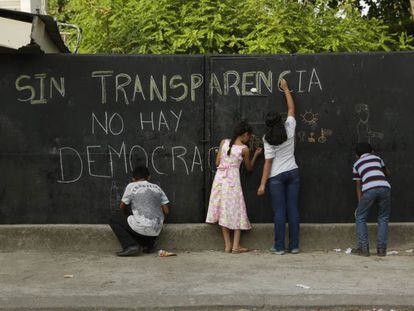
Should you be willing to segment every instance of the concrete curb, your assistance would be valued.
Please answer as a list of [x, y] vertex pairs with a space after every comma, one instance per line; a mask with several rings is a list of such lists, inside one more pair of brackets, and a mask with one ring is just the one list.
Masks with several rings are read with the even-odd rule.
[[[63, 224], [61, 225], [0, 225], [0, 251], [6, 252], [18, 250], [25, 250], [70, 252], [77, 251], [110, 252], [119, 249], [118, 242], [108, 225], [91, 225]], [[218, 226], [202, 224], [166, 224], [159, 240], [158, 247], [173, 250], [199, 251], [204, 250], [222, 250], [223, 244]], [[355, 245], [355, 233], [354, 224], [301, 224], [300, 248], [304, 251], [324, 251], [336, 248], [344, 249]], [[414, 248], [414, 223], [391, 223], [389, 233], [389, 249], [403, 249]], [[256, 249], [267, 249], [272, 245], [273, 235], [273, 224], [254, 224], [252, 230], [243, 234], [242, 239], [243, 245]], [[375, 251], [376, 224], [368, 224], [371, 243], [371, 249]]]
[[363, 295], [336, 294], [330, 295], [267, 295], [254, 294], [233, 297], [235, 296], [229, 295], [167, 296], [157, 295], [150, 297], [146, 295], [137, 295], [133, 297], [111, 296], [76, 296], [76, 298], [68, 296], [62, 297], [37, 297], [9, 299], [0, 299], [1, 305], [0, 310], [66, 310], [74, 311], [99, 310], [137, 311], [146, 310], [228, 310], [247, 309], [264, 310], [283, 310], [287, 311], [312, 310], [341, 310], [345, 311], [370, 309], [374, 307], [392, 309], [396, 307], [400, 310], [413, 310], [414, 298], [405, 296]]

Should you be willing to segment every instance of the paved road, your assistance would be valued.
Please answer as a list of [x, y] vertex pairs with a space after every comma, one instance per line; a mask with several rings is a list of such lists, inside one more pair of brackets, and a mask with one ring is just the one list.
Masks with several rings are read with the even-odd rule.
[[[203, 309], [220, 310], [287, 308], [294, 311], [301, 307], [311, 307], [315, 310], [321, 307], [338, 310], [370, 310], [382, 308], [386, 310], [414, 310], [414, 255], [403, 252], [397, 255], [384, 258], [373, 256], [366, 258], [338, 253], [307, 253], [279, 256], [263, 252], [255, 252], [237, 255], [206, 251], [191, 253], [179, 253], [177, 257], [159, 258], [154, 255], [126, 258], [120, 258], [108, 253], [91, 253], [85, 254], [37, 252], [20, 252], [0, 253], [0, 309], [10, 309], [35, 308], [52, 310], [73, 308], [73, 310], [107, 309], [144, 310], [160, 308], [195, 310]], [[74, 275], [70, 279], [64, 275]]]

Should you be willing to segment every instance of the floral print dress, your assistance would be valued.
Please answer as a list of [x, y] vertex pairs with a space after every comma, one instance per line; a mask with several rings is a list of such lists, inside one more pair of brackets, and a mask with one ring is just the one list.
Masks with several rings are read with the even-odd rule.
[[220, 162], [213, 182], [206, 221], [206, 223], [218, 224], [229, 229], [234, 230], [240, 229], [243, 230], [249, 230], [251, 227], [247, 214], [244, 198], [241, 186], [239, 169], [243, 159], [242, 154], [242, 150], [248, 146], [244, 145], [232, 145], [230, 156], [227, 153], [229, 148], [230, 140], [225, 140], [222, 147]]

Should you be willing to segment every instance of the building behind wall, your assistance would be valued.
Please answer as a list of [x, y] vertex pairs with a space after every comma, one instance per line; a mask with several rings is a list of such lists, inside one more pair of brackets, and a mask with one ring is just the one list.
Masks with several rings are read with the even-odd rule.
[[21, 11], [36, 14], [41, 14], [46, 15], [47, 13], [47, 0], [0, 0], [0, 8]]

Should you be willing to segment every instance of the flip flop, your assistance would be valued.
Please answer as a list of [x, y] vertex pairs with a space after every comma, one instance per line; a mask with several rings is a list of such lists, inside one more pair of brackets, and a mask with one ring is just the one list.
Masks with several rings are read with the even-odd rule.
[[232, 250], [232, 253], [235, 254], [244, 253], [249, 252], [249, 249], [248, 248], [244, 248], [242, 247], [236, 250]]
[[158, 256], [161, 257], [166, 257], [177, 256], [177, 254], [163, 250], [161, 250], [158, 252]]

